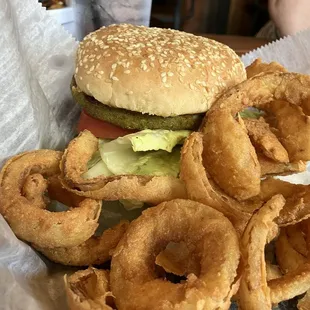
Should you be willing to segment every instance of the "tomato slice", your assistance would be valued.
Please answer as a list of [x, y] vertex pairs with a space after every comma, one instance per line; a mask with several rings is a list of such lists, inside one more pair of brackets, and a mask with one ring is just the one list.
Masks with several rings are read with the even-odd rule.
[[136, 132], [136, 130], [125, 129], [105, 121], [99, 120], [89, 115], [83, 110], [81, 113], [77, 129], [79, 133], [81, 131], [82, 131], [86, 129], [93, 133], [96, 137], [104, 139], [115, 139], [119, 137], [124, 136], [131, 133]]

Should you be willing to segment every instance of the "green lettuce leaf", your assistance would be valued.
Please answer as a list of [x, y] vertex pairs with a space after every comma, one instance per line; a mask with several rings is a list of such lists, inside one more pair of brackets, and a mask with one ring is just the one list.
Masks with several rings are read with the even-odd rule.
[[[101, 175], [109, 176], [114, 175], [123, 175], [134, 174], [136, 175], [173, 176], [177, 177], [179, 173], [180, 157], [180, 148], [179, 144], [182, 144], [191, 131], [184, 130], [178, 131], [160, 130], [144, 130], [137, 133], [131, 134], [111, 141], [107, 140], [99, 140], [99, 151], [94, 154], [92, 158], [88, 163], [88, 171], [82, 175], [85, 178], [92, 178]], [[135, 205], [129, 203], [128, 206], [130, 208]]]
[[107, 167], [107, 166], [100, 158], [99, 161], [94, 165], [86, 172], [81, 176], [85, 179], [87, 179], [94, 178], [101, 175], [108, 176], [112, 176], [113, 174]]
[[264, 113], [264, 112], [252, 107], [251, 107], [239, 112], [240, 117], [244, 119], [249, 118], [254, 119], [258, 119], [265, 114]]
[[190, 134], [190, 131], [149, 130], [144, 130], [137, 133], [125, 136], [106, 143], [101, 143], [99, 146], [99, 150], [103, 161], [106, 165], [109, 171], [116, 175], [136, 174], [137, 175], [170, 175], [177, 176], [179, 172], [180, 152], [180, 148], [175, 146], [184, 142], [185, 138]]
[[113, 141], [119, 144], [127, 143], [131, 143], [134, 152], [144, 151], [159, 150], [163, 150], [168, 152], [172, 152], [172, 149], [178, 144], [183, 144], [184, 140], [187, 138], [191, 131], [185, 130], [174, 131], [166, 130], [144, 130], [137, 133], [131, 134], [124, 137], [119, 138]]

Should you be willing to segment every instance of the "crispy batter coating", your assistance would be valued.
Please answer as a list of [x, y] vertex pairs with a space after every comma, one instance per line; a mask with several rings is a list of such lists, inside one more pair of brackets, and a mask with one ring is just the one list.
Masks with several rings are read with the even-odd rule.
[[252, 213], [261, 206], [260, 200], [257, 202], [251, 202], [248, 204], [239, 202], [224, 193], [211, 181], [203, 164], [202, 159], [203, 144], [202, 139], [202, 134], [197, 132], [198, 133], [192, 133], [187, 140], [186, 140], [182, 150], [181, 163], [181, 178], [184, 180], [189, 198], [196, 201], [206, 204], [223, 213], [233, 224], [239, 235], [241, 235]]
[[247, 129], [250, 138], [252, 142], [256, 149], [260, 149], [265, 156], [275, 161], [283, 163], [288, 163], [289, 159], [288, 154], [286, 150], [279, 141], [275, 134], [271, 131], [268, 123], [262, 117], [258, 119], [244, 119], [243, 121]]
[[291, 271], [296, 270], [300, 265], [304, 264], [307, 260], [307, 258], [296, 250], [293, 247], [290, 242], [287, 232], [287, 228], [282, 228], [280, 232], [280, 234], [275, 244], [276, 254], [277, 263], [278, 263], [283, 273], [287, 273]]
[[[244, 200], [256, 196], [260, 190], [260, 184], [261, 168], [254, 148], [244, 128], [235, 117], [238, 113], [248, 107], [255, 107], [262, 110], [266, 109], [274, 112], [279, 128], [275, 128], [281, 133], [279, 137], [281, 144], [285, 147], [292, 162], [300, 160], [306, 161], [310, 159], [310, 154], [308, 150], [310, 143], [308, 126], [309, 116], [304, 114], [310, 103], [310, 76], [295, 73], [277, 72], [268, 72], [254, 76], [230, 89], [219, 98], [210, 109], [202, 123], [201, 130], [204, 135], [204, 163], [212, 178], [227, 194], [239, 200]], [[281, 102], [287, 103], [283, 109]], [[268, 104], [271, 102], [276, 102], [281, 104]], [[290, 120], [289, 111], [293, 112]]]
[[34, 173], [36, 174], [29, 175], [26, 179], [24, 184], [22, 188], [22, 194], [30, 203], [38, 208], [45, 209], [47, 203], [49, 203], [48, 196], [47, 198], [44, 194], [48, 187], [48, 181], [40, 174], [38, 173]]
[[[128, 309], [191, 309], [229, 309], [231, 296], [235, 293], [238, 286], [236, 282], [238, 278], [237, 271], [240, 255], [237, 235], [232, 225], [221, 213], [205, 205], [188, 200], [178, 200], [163, 203], [157, 206], [145, 210], [141, 216], [130, 224], [129, 228], [115, 250], [112, 258], [110, 278], [112, 292], [116, 299], [116, 305], [119, 310]], [[189, 274], [186, 281], [182, 283], [174, 284], [158, 277], [155, 271], [155, 257], [171, 242], [185, 242], [189, 249], [193, 249], [191, 254], [199, 259], [201, 271], [199, 275]]]
[[109, 272], [105, 270], [100, 270], [91, 267], [85, 270], [80, 270], [69, 276], [66, 275], [64, 279], [68, 305], [70, 310], [111, 310], [113, 309], [109, 302], [113, 298], [112, 294], [110, 290], [109, 279]]
[[301, 227], [301, 223], [299, 223], [297, 224], [288, 226], [285, 230], [286, 230], [287, 236], [292, 247], [299, 253], [306, 257], [307, 257], [308, 253], [307, 244], [305, 239], [305, 235], [302, 230]]
[[[43, 247], [50, 247], [61, 246], [68, 247], [80, 244], [91, 237], [94, 233], [98, 225], [97, 221], [100, 213], [101, 207], [100, 202], [92, 199], [83, 199], [80, 204], [71, 210], [63, 212], [51, 212], [45, 209], [42, 209], [42, 205], [38, 206], [30, 201], [23, 195], [22, 190], [26, 180], [29, 184], [29, 175], [38, 173], [47, 178], [59, 174], [59, 164], [62, 153], [50, 150], [37, 150], [39, 151], [26, 152], [13, 157], [3, 166], [0, 176], [0, 190], [1, 194], [0, 207], [0, 211], [18, 237], [29, 242], [33, 242]], [[41, 197], [44, 194], [38, 192]], [[40, 189], [45, 190], [44, 186]]]
[[260, 190], [260, 184], [261, 168], [258, 161], [255, 150], [247, 134], [246, 130], [231, 114], [229, 110], [215, 110], [208, 118], [208, 122], [203, 129], [203, 160], [204, 164], [214, 181], [229, 195], [239, 200], [245, 200], [257, 195]]
[[247, 77], [248, 79], [258, 74], [266, 72], [287, 72], [287, 70], [280, 64], [276, 62], [267, 63], [263, 63], [258, 57], [252, 64], [247, 67], [246, 68]]
[[310, 289], [310, 263], [306, 262], [293, 271], [289, 272], [280, 278], [274, 279], [268, 282], [268, 285], [270, 288], [272, 304], [276, 304], [282, 301], [291, 299], [306, 292], [306, 291]]
[[295, 224], [300, 222], [310, 217], [310, 188], [308, 185], [294, 184], [277, 179], [269, 178], [263, 180], [261, 184], [261, 191], [259, 197], [263, 202], [269, 199], [274, 195], [280, 193], [285, 197], [286, 201], [284, 208], [281, 211], [279, 216], [276, 220], [279, 226], [287, 226]]
[[266, 261], [266, 275], [267, 281], [278, 278], [282, 276], [282, 273], [278, 265], [271, 264], [270, 262]]
[[261, 176], [263, 177], [273, 175], [288, 175], [294, 173], [302, 172], [306, 170], [306, 163], [302, 161], [283, 163], [274, 161], [268, 158], [262, 154], [259, 153], [257, 154], [259, 163], [261, 168]]
[[117, 176], [108, 177], [102, 176], [90, 179], [86, 179], [82, 178], [82, 174], [87, 171], [87, 163], [93, 154], [98, 148], [98, 139], [88, 131], [84, 131], [78, 137], [71, 141], [62, 158], [61, 164], [62, 178], [62, 184], [68, 190], [78, 195], [95, 199], [109, 200], [132, 199], [152, 204], [156, 204], [168, 200], [176, 198], [186, 198], [186, 192], [184, 184], [180, 179], [168, 176], [137, 176], [133, 175]]
[[304, 113], [301, 107], [295, 104], [282, 100], [277, 100], [269, 103], [265, 105], [265, 109], [273, 114], [278, 129], [277, 134], [280, 141], [283, 145], [287, 151], [291, 162], [301, 160], [307, 161], [310, 157], [310, 117]]
[[285, 199], [280, 194], [272, 198], [252, 217], [245, 230], [241, 242], [241, 250], [244, 269], [240, 284], [239, 293], [239, 304], [242, 309], [253, 310], [258, 309], [262, 310], [266, 309], [270, 310], [272, 305], [271, 301], [270, 292], [267, 282], [265, 257], [264, 252], [269, 232], [275, 225], [274, 220], [278, 215], [285, 203]]
[[[297, 225], [291, 226], [286, 228], [282, 228], [280, 235], [276, 242], [276, 256], [278, 263], [283, 271], [286, 273], [291, 272], [303, 272], [308, 271], [308, 262], [307, 253], [304, 250], [305, 243], [307, 238], [307, 234], [303, 234], [308, 231], [304, 229], [309, 224], [309, 219]], [[297, 308], [301, 310], [309, 309], [309, 289], [305, 296], [301, 299], [298, 302]], [[285, 288], [288, 287], [291, 291], [295, 291], [297, 289], [290, 284], [285, 286]], [[307, 274], [306, 276], [306, 280], [301, 282], [301, 286], [307, 286]], [[306, 275], [301, 274], [298, 278], [298, 273], [297, 273], [297, 281]], [[300, 289], [298, 284], [296, 281], [292, 283], [295, 284], [298, 290]], [[302, 266], [306, 266], [306, 271]]]
[[40, 247], [35, 244], [32, 244], [33, 247], [51, 260], [55, 262], [60, 263], [64, 265], [77, 266], [83, 266], [98, 265], [102, 264], [110, 259], [113, 250], [116, 246], [129, 226], [129, 222], [124, 221], [112, 228], [105, 230], [102, 235], [97, 237], [95, 235], [86, 241], [74, 247], [66, 247], [44, 248]]

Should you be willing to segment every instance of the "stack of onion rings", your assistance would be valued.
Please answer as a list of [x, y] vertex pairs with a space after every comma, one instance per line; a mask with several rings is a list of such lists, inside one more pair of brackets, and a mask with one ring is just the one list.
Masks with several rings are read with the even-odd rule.
[[309, 239], [310, 239], [309, 228], [310, 223], [308, 219], [298, 224], [281, 229], [280, 235], [276, 242], [276, 255], [277, 261], [281, 269], [284, 274], [295, 274], [295, 281], [290, 286], [286, 285], [290, 291], [296, 292], [296, 294], [301, 294], [307, 291], [306, 295], [298, 302], [298, 310], [307, 309], [310, 303], [309, 299], [310, 289], [310, 280]]
[[[39, 150], [18, 155], [10, 159], [3, 168], [0, 175], [1, 198], [0, 207], [0, 211], [18, 237], [26, 241], [34, 243], [42, 247], [53, 247], [57, 246], [66, 247], [71, 247], [80, 244], [91, 237], [94, 233], [98, 226], [97, 222], [101, 208], [100, 202], [95, 200], [85, 198], [76, 206], [69, 211], [61, 212], [51, 212], [43, 208], [41, 199], [35, 204], [22, 194], [24, 183], [29, 187], [31, 174], [36, 174], [36, 179], [38, 173], [42, 175], [41, 182], [46, 178], [59, 174], [59, 162], [63, 153], [49, 150]], [[42, 191], [36, 194], [43, 197], [46, 186], [37, 184]]]
[[[3, 168], [0, 175], [0, 190], [1, 194], [0, 211], [9, 224], [16, 235], [21, 239], [27, 241], [51, 260], [65, 265], [80, 266], [86, 266], [94, 264], [100, 264], [110, 259], [111, 251], [115, 248], [128, 226], [128, 222], [123, 222], [111, 229], [106, 230], [100, 237], [93, 236], [98, 226], [98, 220], [101, 209], [101, 201], [75, 195], [62, 188], [59, 178], [60, 172], [59, 166], [62, 153], [50, 150], [39, 150], [20, 154], [10, 159]], [[61, 212], [52, 212], [47, 209], [50, 200], [56, 200], [67, 205], [70, 210]]]
[[[272, 305], [287, 300], [304, 293], [310, 289], [310, 261], [303, 261], [300, 256], [297, 264], [297, 255], [292, 256], [294, 249], [287, 247], [288, 242], [282, 232], [277, 242], [277, 250], [278, 256], [282, 248], [286, 247], [286, 252], [281, 254], [281, 259], [280, 266], [283, 271], [285, 267], [287, 273], [280, 277], [276, 276], [267, 282], [266, 265], [264, 257], [265, 246], [268, 241], [268, 237], [273, 230], [277, 227], [274, 220], [279, 214], [285, 203], [283, 196], [278, 195], [271, 198], [250, 220], [245, 230], [241, 240], [241, 247], [244, 269], [240, 283], [239, 296], [239, 302], [242, 309], [271, 309]], [[291, 262], [294, 262], [294, 267]]]
[[299, 185], [293, 184], [280, 180], [268, 178], [261, 182], [261, 190], [258, 196], [251, 199], [241, 202], [231, 197], [222, 191], [211, 179], [206, 168], [203, 164], [203, 133], [192, 133], [186, 141], [182, 150], [181, 165], [181, 178], [184, 182], [187, 190], [188, 197], [193, 200], [203, 203], [210, 206], [223, 213], [233, 224], [239, 235], [241, 236], [247, 223], [255, 210], [257, 210], [267, 201], [273, 196], [277, 194], [282, 194], [286, 199], [285, 205], [276, 221], [281, 227], [295, 224], [309, 217], [310, 217], [310, 187], [306, 185]]
[[[203, 152], [203, 161], [206, 168], [211, 177], [225, 193], [239, 200], [245, 200], [260, 194], [260, 179], [262, 175], [262, 167], [264, 167], [264, 173], [288, 173], [290, 169], [294, 172], [305, 168], [301, 161], [310, 160], [310, 117], [306, 114], [309, 110], [310, 86], [310, 76], [295, 73], [275, 72], [267, 72], [252, 77], [227, 91], [210, 109], [201, 127], [204, 145]], [[281, 168], [275, 169], [273, 165], [271, 172], [266, 167], [266, 161], [261, 163], [248, 134], [247, 127], [236, 115], [248, 107], [255, 107], [273, 115], [273, 119], [270, 123], [276, 136], [287, 152], [289, 157], [289, 162], [274, 161], [274, 165], [279, 164]], [[275, 156], [271, 153], [269, 160], [274, 160]], [[268, 158], [265, 151], [263, 158]]]
[[[66, 292], [71, 309], [140, 309], [228, 309], [233, 295], [237, 294], [237, 301], [242, 309], [270, 309], [273, 305], [301, 294], [307, 293], [298, 303], [298, 310], [308, 309], [310, 304], [310, 185], [298, 185], [271, 178], [268, 176], [304, 171], [306, 161], [310, 159], [310, 77], [287, 71], [277, 63], [265, 64], [257, 61], [248, 70], [248, 80], [234, 87], [217, 100], [206, 116], [199, 132], [192, 133], [186, 141], [182, 149], [180, 178], [125, 175], [87, 179], [82, 177], [92, 156], [98, 150], [98, 140], [87, 130], [70, 142], [64, 153], [50, 150], [44, 150], [22, 153], [8, 160], [0, 174], [0, 211], [18, 237], [26, 241], [51, 260], [65, 265], [78, 266], [100, 265], [112, 257], [111, 272], [90, 268], [65, 278]], [[126, 220], [96, 237], [102, 198], [106, 200], [132, 199], [159, 205], [148, 209], [130, 225]], [[239, 112], [249, 107], [254, 107], [264, 111], [259, 118], [241, 118]], [[265, 245], [275, 239], [275, 254], [278, 266], [265, 257]], [[52, 212], [47, 209], [52, 199], [69, 206], [69, 211]], [[187, 279], [175, 284], [167, 281], [169, 272]], [[179, 197], [193, 200], [174, 199]], [[160, 277], [166, 271], [165, 278]]]

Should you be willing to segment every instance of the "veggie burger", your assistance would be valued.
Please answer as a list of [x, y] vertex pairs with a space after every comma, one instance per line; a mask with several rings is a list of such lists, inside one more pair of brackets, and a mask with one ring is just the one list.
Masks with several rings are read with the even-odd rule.
[[118, 174], [170, 175], [177, 176], [179, 172], [180, 146], [192, 130], [198, 129], [204, 115], [218, 97], [228, 88], [244, 80], [246, 76], [244, 67], [238, 56], [227, 46], [213, 40], [174, 30], [153, 28], [123, 24], [101, 28], [85, 37], [80, 44], [77, 52], [76, 69], [71, 86], [73, 97], [83, 108], [78, 127], [79, 131], [87, 129], [99, 138], [100, 162], [100, 169], [97, 169], [99, 160], [93, 159], [89, 178], [101, 174], [113, 175]]

